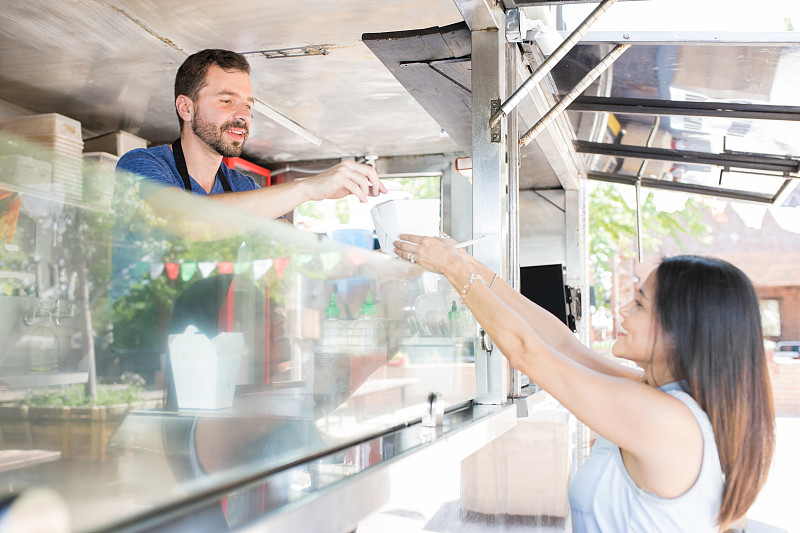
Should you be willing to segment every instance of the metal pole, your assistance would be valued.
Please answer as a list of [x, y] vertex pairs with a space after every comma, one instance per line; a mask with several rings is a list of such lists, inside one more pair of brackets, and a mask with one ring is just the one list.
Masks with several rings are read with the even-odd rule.
[[536, 125], [523, 135], [520, 139], [520, 146], [526, 146], [548, 125], [563, 111], [592, 83], [628, 49], [632, 45], [626, 44], [616, 46], [608, 55], [603, 58], [599, 64], [593, 69], [566, 95], [549, 111], [538, 121]]
[[[502, 277], [507, 271], [508, 222], [507, 193], [508, 178], [506, 145], [502, 137], [505, 130], [498, 129], [496, 142], [489, 125], [493, 100], [498, 106], [501, 99], [506, 93], [506, 41], [501, 31], [472, 31], [472, 78], [473, 206], [473, 236], [490, 235], [494, 238], [484, 240], [473, 245], [473, 256]], [[507, 363], [497, 348], [476, 351], [476, 379], [477, 389], [476, 404], [504, 404], [508, 399]]]
[[[643, 173], [648, 161], [643, 159], [637, 174], [635, 187], [636, 193], [636, 220], [637, 242], [637, 253], [639, 262], [643, 262], [643, 242], [641, 202], [641, 190]], [[653, 126], [646, 142], [646, 147], [651, 148], [661, 122], [660, 116], [656, 116]]]
[[574, 32], [541, 64], [537, 68], [533, 73], [500, 107], [490, 121], [490, 127], [495, 127], [499, 121], [525, 97], [580, 40], [590, 28], [617, 0], [604, 0], [598, 6]]
[[[507, 279], [509, 284], [518, 291], [520, 286], [519, 253], [519, 143], [518, 115], [517, 110], [512, 110], [507, 119], [507, 141], [508, 164], [508, 201], [509, 229]], [[516, 44], [511, 44], [506, 47], [507, 51], [506, 60], [506, 87], [516, 87], [518, 49]], [[518, 398], [522, 396], [522, 371], [509, 366], [509, 398]]]

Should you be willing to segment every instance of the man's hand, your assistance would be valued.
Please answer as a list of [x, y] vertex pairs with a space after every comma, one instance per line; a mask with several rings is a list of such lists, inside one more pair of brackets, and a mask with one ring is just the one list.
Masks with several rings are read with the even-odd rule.
[[304, 185], [307, 189], [308, 200], [339, 199], [352, 194], [358, 198], [360, 202], [365, 203], [370, 195], [374, 197], [382, 193], [388, 192], [386, 186], [380, 181], [374, 168], [370, 165], [362, 164], [349, 160], [345, 160], [323, 172], [305, 180]]

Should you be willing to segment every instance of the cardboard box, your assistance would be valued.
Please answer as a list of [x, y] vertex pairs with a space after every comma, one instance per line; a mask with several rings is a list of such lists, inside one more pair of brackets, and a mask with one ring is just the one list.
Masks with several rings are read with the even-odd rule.
[[169, 344], [170, 358], [178, 405], [182, 409], [224, 409], [232, 405], [240, 365], [244, 348], [244, 338], [241, 332], [224, 332], [211, 339], [198, 332], [196, 327], [189, 325], [184, 333], [172, 337]]
[[84, 152], [104, 152], [119, 156], [123, 155], [129, 151], [138, 148], [147, 148], [147, 140], [124, 131], [118, 131], [84, 140]]

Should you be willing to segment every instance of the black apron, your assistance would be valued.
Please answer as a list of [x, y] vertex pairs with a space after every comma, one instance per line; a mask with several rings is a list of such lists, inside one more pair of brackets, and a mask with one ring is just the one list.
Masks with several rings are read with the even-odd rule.
[[[182, 150], [180, 138], [177, 138], [172, 144], [172, 149], [177, 169], [183, 181], [185, 191], [192, 192], [192, 187], [186, 164], [184, 155]], [[217, 173], [217, 180], [219, 180], [225, 192], [232, 192], [231, 186], [223, 173], [221, 165]]]

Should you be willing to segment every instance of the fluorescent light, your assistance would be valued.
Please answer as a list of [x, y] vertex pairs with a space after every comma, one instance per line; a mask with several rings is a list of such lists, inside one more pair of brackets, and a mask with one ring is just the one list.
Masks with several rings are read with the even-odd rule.
[[257, 112], [301, 137], [311, 143], [317, 146], [321, 145], [322, 138], [306, 129], [302, 126], [261, 101], [255, 100], [253, 109]]

